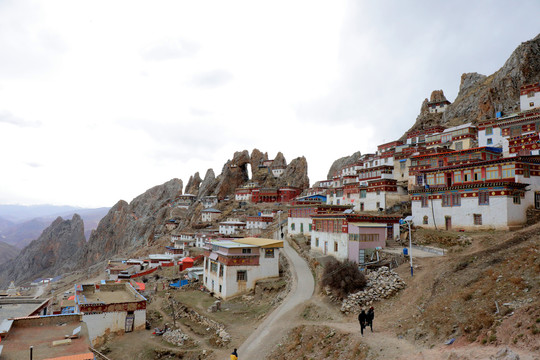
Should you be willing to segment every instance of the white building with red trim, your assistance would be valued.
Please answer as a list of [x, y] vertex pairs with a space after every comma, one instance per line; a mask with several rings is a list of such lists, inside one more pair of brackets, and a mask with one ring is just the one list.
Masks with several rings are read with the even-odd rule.
[[540, 83], [536, 82], [538, 83], [533, 84], [525, 85], [520, 88], [520, 105], [521, 111], [525, 111], [533, 109], [540, 107]]
[[227, 220], [229, 221], [220, 222], [219, 227], [219, 234], [226, 235], [235, 235], [246, 229], [246, 223], [238, 220]]
[[540, 156], [520, 156], [516, 157], [499, 157], [462, 164], [437, 167], [420, 171], [421, 175], [426, 179], [427, 186], [420, 186], [414, 187], [409, 191], [412, 201], [412, 214], [415, 225], [430, 228], [470, 230], [493, 229], [507, 230], [522, 227], [526, 222], [526, 213], [529, 206], [540, 210]]
[[130, 283], [115, 283], [113, 284], [84, 284], [75, 286], [75, 304], [76, 312], [82, 314], [82, 321], [86, 323], [88, 330], [90, 340], [93, 346], [104, 343], [110, 334], [122, 334], [128, 332], [145, 329], [146, 319], [146, 304], [147, 300], [134, 289]]
[[213, 241], [208, 245], [204, 255], [204, 286], [218, 297], [225, 299], [253, 290], [257, 281], [260, 280], [279, 276], [279, 252], [283, 245], [283, 241], [270, 239], [254, 238], [245, 238], [241, 239]]

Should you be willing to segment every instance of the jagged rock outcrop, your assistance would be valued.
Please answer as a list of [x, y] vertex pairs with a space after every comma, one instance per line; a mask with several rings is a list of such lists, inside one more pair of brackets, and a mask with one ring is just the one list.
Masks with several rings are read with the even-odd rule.
[[260, 166], [264, 160], [268, 160], [268, 153], [263, 153], [257, 149], [254, 149], [251, 154], [252, 181], [256, 182], [260, 184], [265, 183], [270, 176], [267, 168], [260, 168]]
[[214, 173], [213, 169], [208, 169], [202, 182], [199, 187], [198, 198], [202, 198], [203, 197], [211, 194], [214, 190], [217, 184], [216, 181], [215, 173]]
[[297, 187], [303, 189], [309, 188], [308, 167], [307, 161], [305, 157], [300, 157], [295, 159], [288, 165], [283, 173], [278, 180], [278, 186], [292, 186]]
[[235, 189], [249, 180], [249, 176], [246, 164], [250, 163], [251, 159], [247, 150], [240, 152], [235, 152], [233, 159], [227, 162], [224, 166], [222, 172], [218, 177], [218, 183], [214, 192], [219, 198], [223, 198], [234, 193]]
[[349, 156], [346, 156], [335, 160], [331, 166], [327, 175], [327, 179], [332, 179], [335, 173], [345, 166], [347, 166], [353, 164], [359, 160], [361, 156], [361, 152], [359, 151], [358, 151]]
[[427, 99], [425, 100], [420, 113], [415, 124], [409, 131], [440, 125], [450, 127], [470, 122], [474, 124], [495, 117], [496, 113], [500, 111], [507, 114], [519, 111], [520, 86], [540, 82], [540, 34], [533, 39], [525, 42], [518, 46], [502, 67], [492, 75], [487, 76], [476, 73], [466, 73], [462, 75], [459, 92], [453, 103], [447, 107], [443, 114], [431, 114], [427, 111]]
[[284, 156], [281, 152], [278, 152], [273, 162], [272, 163], [271, 168], [275, 169], [278, 168], [284, 168], [288, 165], [287, 164], [286, 160]]
[[192, 176], [191, 176], [186, 187], [185, 192], [186, 194], [190, 194], [197, 195], [199, 191], [200, 183], [201, 185], [202, 180], [200, 177], [199, 172], [197, 172]]
[[24, 281], [30, 281], [38, 277], [51, 277], [71, 271], [76, 268], [81, 252], [85, 245], [86, 241], [84, 234], [84, 225], [80, 216], [76, 213], [71, 220], [65, 220], [59, 217], [48, 227], [43, 231], [39, 238], [33, 241], [27, 246], [13, 259], [5, 263], [0, 266], [0, 288], [5, 288], [12, 280], [16, 283], [20, 283]]
[[173, 179], [163, 184], [154, 187], [137, 197], [129, 204], [122, 200], [117, 203], [101, 221], [95, 231], [93, 231], [80, 259], [80, 266], [89, 266], [118, 254], [127, 254], [135, 248], [145, 246], [153, 242], [156, 234], [162, 232], [163, 224], [171, 217], [172, 205], [176, 197], [182, 194], [183, 182], [179, 179]]

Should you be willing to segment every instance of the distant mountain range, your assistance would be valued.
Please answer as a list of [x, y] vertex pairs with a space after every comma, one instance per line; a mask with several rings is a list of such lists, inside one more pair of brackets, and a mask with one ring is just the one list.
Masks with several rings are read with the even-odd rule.
[[21, 249], [27, 245], [33, 240], [37, 239], [45, 228], [46, 228], [59, 216], [65, 219], [70, 218], [76, 213], [80, 215], [84, 222], [85, 236], [88, 239], [92, 230], [96, 229], [99, 222], [107, 213], [110, 208], [98, 208], [92, 209], [68, 206], [40, 205], [25, 206], [21, 205], [0, 205], [0, 241]]

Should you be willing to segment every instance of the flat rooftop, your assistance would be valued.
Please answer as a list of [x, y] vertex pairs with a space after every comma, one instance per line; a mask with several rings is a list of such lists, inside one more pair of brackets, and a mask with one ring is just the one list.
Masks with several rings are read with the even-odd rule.
[[[31, 317], [15, 319], [7, 337], [2, 340], [3, 348], [1, 358], [7, 360], [22, 359], [29, 360], [29, 347], [33, 345], [33, 359], [44, 359], [70, 355], [86, 354], [90, 345], [86, 324], [80, 321], [80, 315], [54, 315], [56, 316], [35, 317]], [[66, 335], [72, 335], [74, 330], [81, 327], [79, 338], [71, 340], [71, 343], [52, 347], [53, 341], [64, 340]]]
[[[101, 285], [99, 289], [92, 287], [85, 287], [83, 291], [76, 297], [78, 304], [91, 304], [102, 303], [107, 304], [120, 303], [137, 302], [145, 300], [143, 296], [137, 293], [134, 289], [132, 290], [128, 288], [129, 284], [123, 283], [116, 283], [114, 284]], [[91, 290], [95, 289], [95, 291]]]

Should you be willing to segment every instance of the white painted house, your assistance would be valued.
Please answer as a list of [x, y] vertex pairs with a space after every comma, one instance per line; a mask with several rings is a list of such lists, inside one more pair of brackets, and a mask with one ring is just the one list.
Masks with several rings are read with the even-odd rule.
[[231, 235], [238, 234], [242, 229], [243, 231], [246, 227], [246, 223], [241, 221], [235, 220], [230, 220], [228, 221], [220, 222], [219, 227], [219, 234], [226, 235]]
[[214, 241], [209, 244], [204, 255], [204, 286], [218, 297], [225, 299], [253, 290], [255, 286], [256, 281], [279, 276], [279, 249], [283, 247], [283, 241], [258, 238], [242, 238], [244, 239]]
[[201, 212], [201, 218], [202, 222], [212, 222], [216, 220], [220, 217], [222, 212], [220, 210], [213, 208], [206, 208], [208, 209], [203, 209]]
[[525, 224], [527, 208], [532, 207], [540, 210], [540, 156], [518, 156], [478, 161], [464, 164], [424, 170], [420, 171], [426, 179], [428, 186], [417, 186], [409, 191], [412, 201], [412, 209], [413, 221], [415, 225], [429, 228], [474, 230], [491, 229], [507, 230], [521, 227]]
[[84, 284], [75, 286], [75, 302], [76, 312], [82, 314], [82, 321], [86, 323], [91, 343], [94, 346], [104, 343], [108, 335], [116, 333], [120, 334], [133, 331], [145, 329], [146, 319], [146, 304], [147, 300], [134, 289], [130, 283], [114, 283], [112, 284]]

